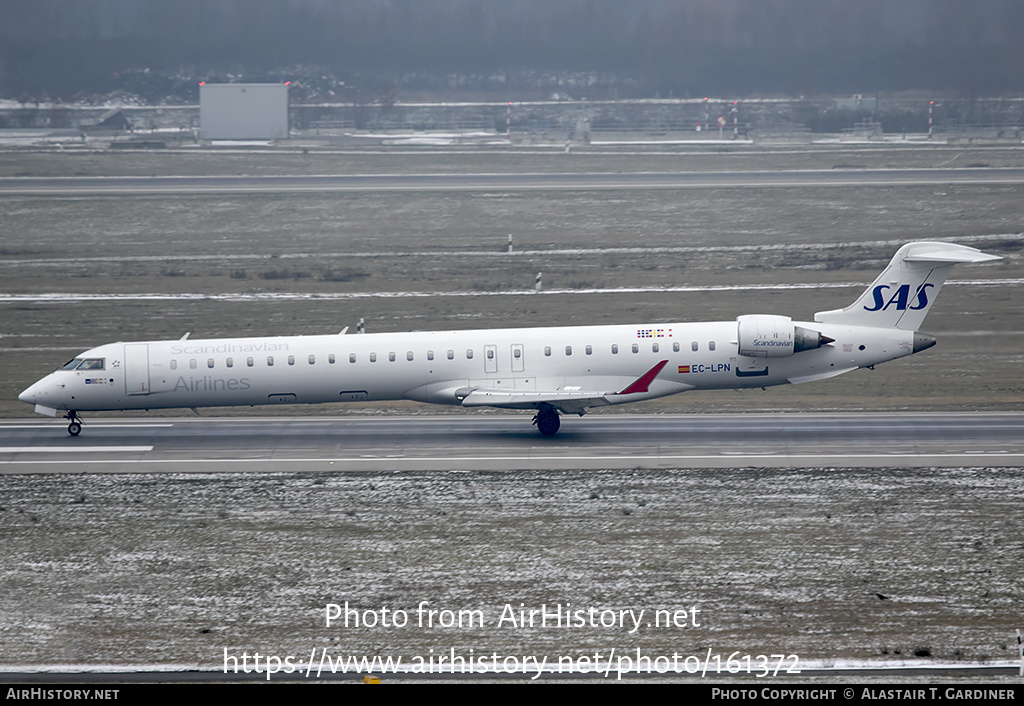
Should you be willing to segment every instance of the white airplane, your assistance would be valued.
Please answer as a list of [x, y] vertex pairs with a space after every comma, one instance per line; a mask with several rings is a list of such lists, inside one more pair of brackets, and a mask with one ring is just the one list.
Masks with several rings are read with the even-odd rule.
[[733, 321], [366, 334], [189, 340], [118, 342], [89, 349], [18, 395], [39, 413], [54, 416], [63, 411], [72, 437], [81, 433], [81, 411], [97, 411], [353, 401], [415, 400], [435, 404], [537, 410], [534, 422], [543, 436], [555, 435], [560, 427], [559, 413], [584, 415], [588, 408], [629, 403], [699, 389], [751, 388], [822, 380], [925, 350], [935, 344], [934, 336], [917, 331], [953, 265], [1002, 259], [970, 247], [938, 242], [914, 242], [901, 247], [881, 274], [850, 307], [816, 313], [813, 322], [796, 322], [785, 316], [764, 314], [744, 315]]

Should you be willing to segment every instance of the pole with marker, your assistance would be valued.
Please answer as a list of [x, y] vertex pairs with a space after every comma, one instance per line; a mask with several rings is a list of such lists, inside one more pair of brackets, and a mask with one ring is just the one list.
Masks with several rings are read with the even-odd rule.
[[535, 279], [535, 292], [540, 292], [542, 288], [542, 272], [537, 272]]
[[738, 101], [734, 101], [733, 106], [732, 112], [733, 116], [733, 140], [738, 139]]
[[510, 127], [511, 109], [512, 103], [510, 100], [507, 104], [506, 125], [506, 139], [510, 141], [511, 140], [510, 131]]
[[1016, 634], [1020, 661], [1019, 668], [1019, 676], [1024, 678], [1024, 641], [1022, 641], [1022, 635], [1020, 629], [1016, 629]]
[[933, 140], [933, 113], [934, 101], [930, 101], [929, 105], [928, 114], [928, 131], [927, 140]]

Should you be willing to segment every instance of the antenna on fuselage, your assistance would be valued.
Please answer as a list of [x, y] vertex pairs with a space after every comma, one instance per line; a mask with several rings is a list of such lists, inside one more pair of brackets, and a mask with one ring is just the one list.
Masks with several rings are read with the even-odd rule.
[[189, 331], [190, 332], [186, 332], [179, 340], [183, 341], [187, 339], [190, 335], [191, 332]]

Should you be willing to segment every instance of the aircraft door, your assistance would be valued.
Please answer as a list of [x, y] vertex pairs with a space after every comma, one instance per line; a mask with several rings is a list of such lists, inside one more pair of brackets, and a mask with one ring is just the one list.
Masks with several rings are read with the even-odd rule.
[[511, 344], [511, 368], [512, 372], [524, 372], [524, 348], [523, 344]]
[[485, 373], [497, 373], [497, 358], [496, 345], [484, 345], [484, 353]]
[[150, 393], [150, 374], [148, 343], [124, 344], [124, 358], [125, 390], [127, 395], [144, 395]]

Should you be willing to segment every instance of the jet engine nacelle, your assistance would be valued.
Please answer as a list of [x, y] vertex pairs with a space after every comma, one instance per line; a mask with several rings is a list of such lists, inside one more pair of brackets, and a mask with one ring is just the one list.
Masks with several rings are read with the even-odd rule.
[[737, 318], [738, 326], [738, 351], [740, 355], [751, 357], [786, 357], [804, 351], [817, 349], [834, 340], [816, 331], [794, 325], [791, 318], [778, 315], [745, 315]]

